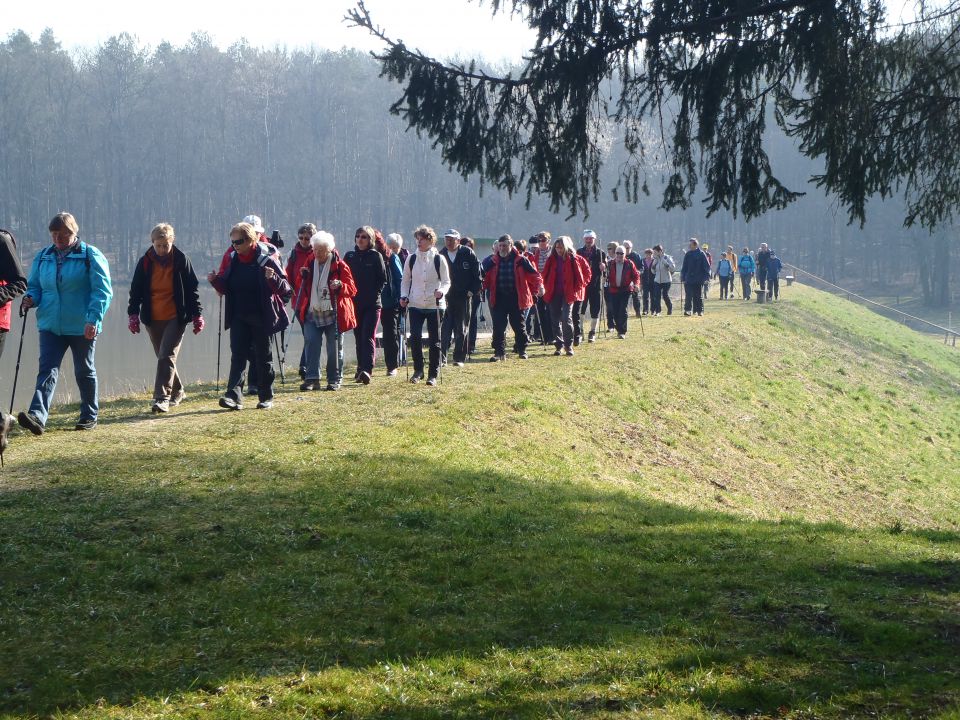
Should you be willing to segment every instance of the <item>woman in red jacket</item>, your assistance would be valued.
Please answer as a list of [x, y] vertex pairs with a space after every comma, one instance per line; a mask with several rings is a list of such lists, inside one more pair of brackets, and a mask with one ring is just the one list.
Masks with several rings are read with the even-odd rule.
[[326, 361], [326, 391], [339, 391], [342, 380], [343, 358], [342, 334], [356, 327], [357, 322], [352, 298], [356, 296], [357, 290], [350, 267], [336, 255], [333, 235], [321, 230], [311, 237], [312, 254], [300, 271], [301, 281], [296, 313], [302, 324], [304, 333], [305, 378], [300, 390], [305, 391], [320, 389], [319, 359], [324, 340], [327, 344]]
[[577, 261], [577, 256], [571, 237], [560, 235], [554, 243], [552, 252], [546, 262], [543, 273], [544, 293], [543, 299], [549, 309], [549, 316], [554, 326], [554, 342], [556, 349], [554, 354], [558, 356], [565, 352], [567, 356], [573, 356], [574, 331], [572, 317], [572, 308], [578, 298], [582, 298], [589, 276], [584, 276], [584, 265]]
[[610, 301], [609, 312], [614, 322], [618, 339], [624, 339], [627, 331], [627, 308], [632, 294], [640, 281], [639, 273], [632, 261], [626, 258], [626, 250], [622, 245], [618, 245], [614, 252], [614, 259], [608, 263], [607, 274], [609, 285], [608, 289]]

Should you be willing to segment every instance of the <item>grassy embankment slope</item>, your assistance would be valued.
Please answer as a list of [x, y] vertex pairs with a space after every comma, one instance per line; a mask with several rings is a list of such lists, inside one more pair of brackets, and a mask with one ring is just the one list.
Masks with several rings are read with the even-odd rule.
[[[201, 391], [167, 418], [147, 417], [145, 399], [108, 402], [97, 431], [15, 438], [0, 485], [0, 717], [148, 718], [777, 716], [794, 717], [959, 716], [960, 682], [960, 353], [853, 305], [802, 287], [789, 289], [782, 304], [709, 303], [707, 317], [647, 319], [645, 343], [634, 319], [628, 341], [605, 340], [568, 359], [542, 356], [444, 372], [445, 385], [432, 389], [377, 377], [373, 386], [335, 394], [283, 391], [273, 412], [224, 413]], [[54, 414], [50, 427], [71, 425], [75, 407]]]

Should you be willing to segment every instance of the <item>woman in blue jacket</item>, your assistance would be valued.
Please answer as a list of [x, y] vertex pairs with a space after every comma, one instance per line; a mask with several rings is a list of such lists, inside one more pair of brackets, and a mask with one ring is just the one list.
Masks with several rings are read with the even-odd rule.
[[28, 411], [19, 413], [18, 423], [37, 436], [43, 433], [58, 378], [60, 365], [67, 349], [71, 349], [81, 402], [80, 417], [74, 429], [87, 431], [96, 427], [98, 414], [97, 376], [94, 361], [96, 339], [112, 297], [112, 289], [107, 260], [98, 249], [79, 240], [79, 225], [70, 213], [61, 212], [52, 219], [48, 227], [53, 244], [40, 251], [34, 258], [22, 304], [23, 312], [36, 306], [39, 335], [39, 368], [35, 392]]
[[744, 247], [738, 262], [738, 269], [740, 276], [742, 287], [744, 300], [750, 300], [752, 279], [756, 269], [755, 261], [748, 248]]

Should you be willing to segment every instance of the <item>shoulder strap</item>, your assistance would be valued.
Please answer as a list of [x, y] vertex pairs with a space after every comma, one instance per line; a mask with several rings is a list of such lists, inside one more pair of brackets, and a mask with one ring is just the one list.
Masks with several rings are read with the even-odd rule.
[[434, 256], [434, 264], [438, 279], [439, 281], [441, 278], [440, 263], [442, 259], [439, 253]]

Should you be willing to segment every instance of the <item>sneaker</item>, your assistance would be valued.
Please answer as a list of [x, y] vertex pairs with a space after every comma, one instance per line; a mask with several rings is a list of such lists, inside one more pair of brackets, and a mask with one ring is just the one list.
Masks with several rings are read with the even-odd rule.
[[496, 362], [500, 361], [502, 356], [500, 356], [495, 354], [490, 358], [489, 362]]
[[703, 312], [701, 311], [700, 311], [695, 314], [700, 317], [704, 316], [703, 315]]
[[81, 431], [92, 430], [96, 428], [98, 423], [96, 419], [80, 419], [75, 426], [75, 430]]
[[563, 351], [559, 347], [555, 349], [554, 356], [561, 356]]
[[325, 388], [326, 391], [339, 391], [341, 388], [341, 384], [339, 383], [329, 383]]
[[522, 352], [518, 354], [519, 359], [524, 360], [528, 359], [528, 355], [526, 352]]
[[596, 332], [594, 331], [590, 331], [588, 337], [588, 343], [594, 343], [596, 338]]
[[257, 409], [267, 410], [273, 408], [273, 400], [264, 400], [258, 402], [256, 406]]
[[218, 403], [221, 408], [229, 410], [241, 410], [243, 404], [232, 397], [227, 396], [223, 396], [219, 399]]
[[456, 367], [462, 368], [464, 366], [464, 362], [460, 361], [457, 361], [452, 364]]
[[623, 340], [625, 339], [625, 335], [621, 333], [618, 333], [617, 336], [618, 339]]
[[28, 430], [33, 434], [38, 436], [43, 434], [44, 430], [44, 426], [40, 422], [34, 415], [28, 412], [20, 412], [17, 417], [18, 424], [23, 428]]
[[684, 311], [684, 316], [691, 316], [691, 312], [689, 311]]
[[365, 385], [369, 385], [371, 380], [370, 374], [365, 371], [360, 372], [359, 381]]
[[320, 386], [319, 380], [307, 380], [300, 385], [300, 391], [314, 391], [319, 390]]
[[250, 385], [247, 389], [246, 394], [249, 396], [256, 396], [259, 394], [259, 390], [257, 386]]
[[[647, 311], [643, 311], [642, 314], [642, 316], [647, 316], [648, 314], [648, 312]], [[640, 315], [637, 316], [640, 317]]]
[[417, 384], [421, 382], [423, 378], [422, 373], [415, 373], [411, 377], [409, 382], [412, 384]]
[[155, 400], [152, 405], [151, 410], [153, 414], [168, 413], [170, 406], [170, 401], [163, 399], [165, 400]]
[[7, 449], [9, 443], [8, 436], [10, 431], [16, 423], [15, 418], [11, 415], [0, 412], [0, 453]]
[[570, 348], [567, 348], [565, 351], [565, 355], [568, 356], [572, 356], [574, 355], [574, 351]]
[[359, 382], [361, 372], [359, 367], [355, 373], [354, 380], [354, 382]]
[[175, 407], [182, 403], [186, 398], [185, 392], [181, 389], [169, 402], [170, 407]]
[[431, 386], [431, 387], [436, 386], [437, 382], [437, 380], [435, 377], [431, 377], [426, 380], [426, 385]]
[[387, 371], [386, 376], [389, 377], [393, 377], [397, 376], [398, 372], [399, 371], [395, 368]]

